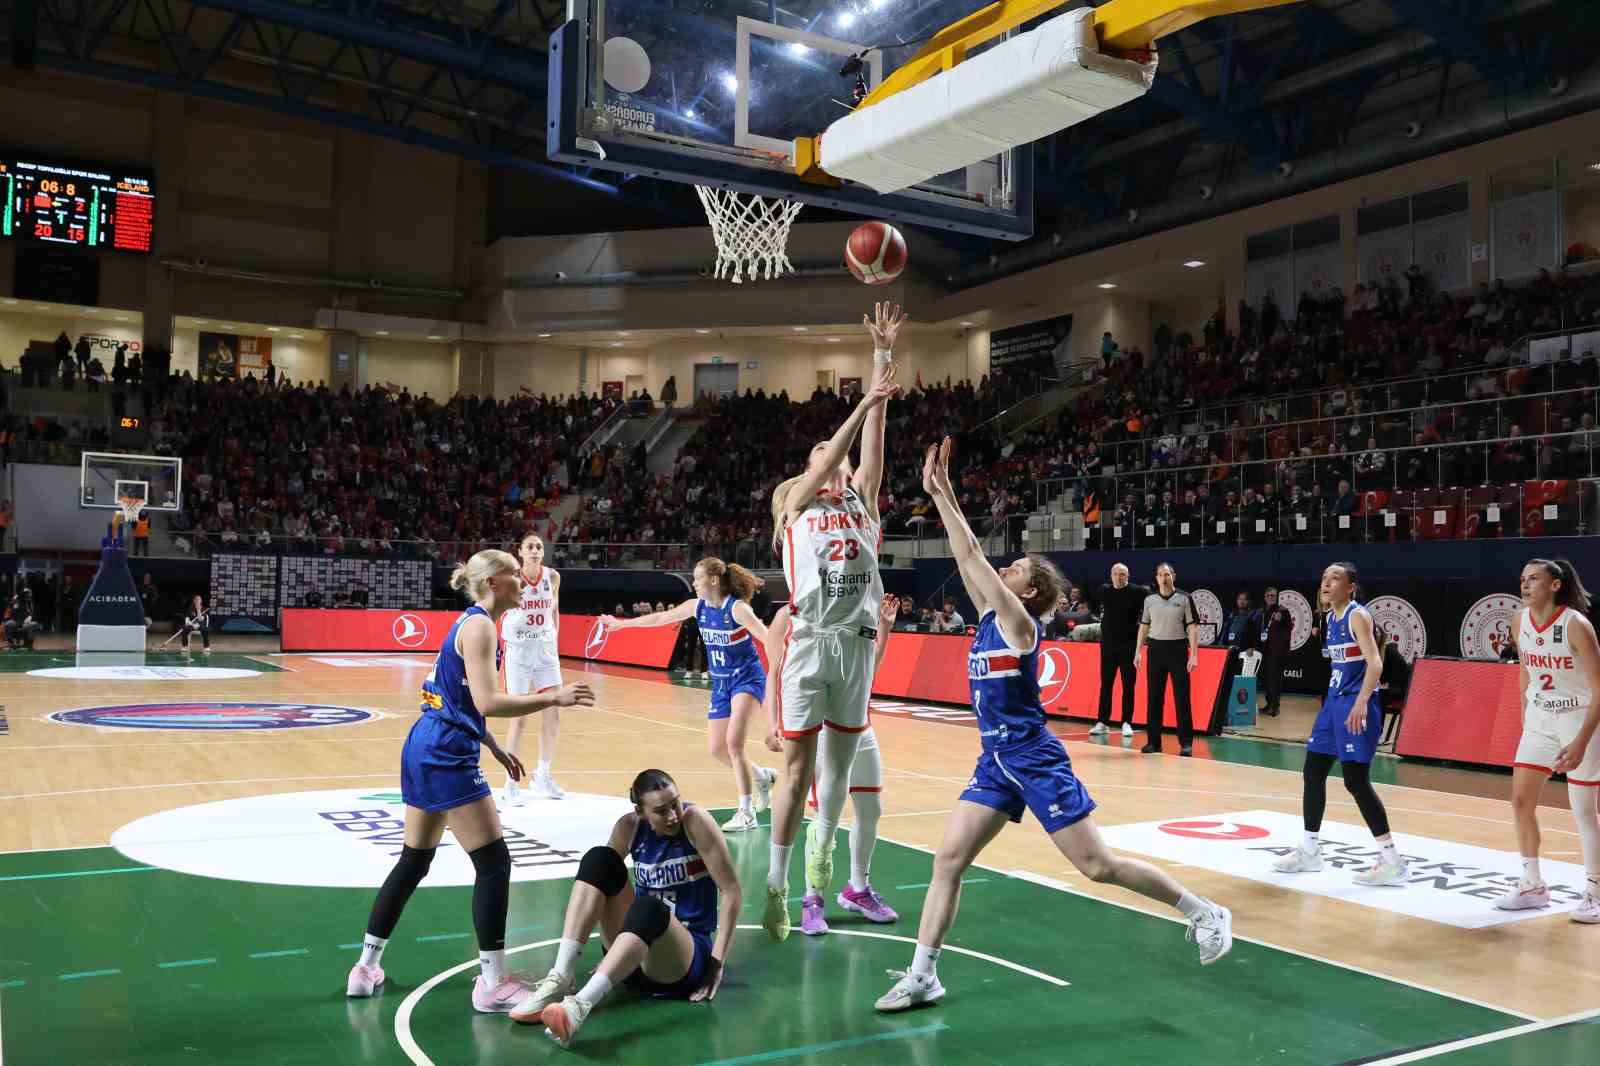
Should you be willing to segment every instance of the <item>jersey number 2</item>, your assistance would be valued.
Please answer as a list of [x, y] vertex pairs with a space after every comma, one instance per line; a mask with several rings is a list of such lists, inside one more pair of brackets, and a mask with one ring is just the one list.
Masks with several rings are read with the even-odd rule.
[[832, 561], [854, 560], [860, 556], [860, 543], [853, 539], [836, 539], [829, 542], [829, 550], [828, 559]]
[[1553, 691], [1555, 688], [1553, 675], [1549, 674], [1542, 674], [1540, 677], [1542, 691]]

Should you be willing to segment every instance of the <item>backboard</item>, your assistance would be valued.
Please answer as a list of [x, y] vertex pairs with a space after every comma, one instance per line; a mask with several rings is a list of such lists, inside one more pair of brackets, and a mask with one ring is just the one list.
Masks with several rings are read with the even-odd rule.
[[181, 503], [182, 481], [182, 459], [177, 457], [87, 452], [82, 453], [80, 468], [80, 508], [114, 510], [119, 509], [119, 497], [143, 497], [145, 510], [158, 513], [179, 511]]
[[860, 77], [868, 91], [914, 55], [928, 35], [986, 5], [982, 0], [788, 0], [784, 5], [712, 0], [676, 5], [657, 0], [569, 0], [569, 21], [552, 36], [548, 154], [556, 160], [627, 173], [784, 198], [885, 220], [1014, 240], [1031, 237], [1033, 226], [1033, 153], [1027, 144], [896, 193], [883, 195], [849, 181], [835, 188], [802, 182], [794, 170], [794, 138], [816, 136], [851, 109], [858, 76], [839, 73], [854, 56], [862, 56]]

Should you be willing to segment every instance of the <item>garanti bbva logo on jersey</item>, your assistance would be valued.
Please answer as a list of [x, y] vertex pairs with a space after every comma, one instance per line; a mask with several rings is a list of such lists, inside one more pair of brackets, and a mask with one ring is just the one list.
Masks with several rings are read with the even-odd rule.
[[197, 702], [133, 704], [88, 707], [56, 712], [49, 716], [50, 720], [64, 724], [130, 729], [155, 729], [243, 731], [294, 729], [352, 724], [374, 718], [372, 711], [337, 706], [293, 703], [195, 701]]

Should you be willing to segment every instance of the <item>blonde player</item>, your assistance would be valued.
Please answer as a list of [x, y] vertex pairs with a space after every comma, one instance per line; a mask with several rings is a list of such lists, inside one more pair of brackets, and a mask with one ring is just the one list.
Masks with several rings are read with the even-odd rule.
[[[832, 881], [832, 848], [860, 735], [868, 728], [867, 707], [883, 588], [877, 562], [882, 527], [877, 502], [883, 472], [885, 409], [888, 399], [899, 392], [891, 348], [906, 318], [897, 304], [878, 303], [873, 317], [863, 319], [875, 342], [873, 386], [831, 439], [812, 448], [805, 472], [785, 483], [785, 502], [774, 528], [783, 535], [783, 563], [790, 592], [791, 626], [780, 698], [787, 775], [773, 795], [772, 838], [763, 926], [774, 940], [786, 940], [791, 926], [786, 901], [792, 848], [803, 811], [806, 787], [815, 772], [818, 796], [815, 846], [808, 858], [807, 883], [821, 891]], [[825, 727], [839, 734], [819, 765], [817, 736]], [[861, 437], [861, 466], [852, 472], [847, 455], [858, 433]]]
[[1512, 805], [1523, 871], [1517, 886], [1494, 902], [1497, 909], [1512, 910], [1544, 908], [1550, 905], [1550, 894], [1539, 868], [1540, 831], [1537, 818], [1538, 799], [1551, 773], [1566, 773], [1569, 804], [1576, 820], [1586, 872], [1587, 888], [1582, 904], [1570, 915], [1575, 922], [1600, 925], [1600, 815], [1596, 812], [1600, 790], [1600, 738], [1595, 737], [1600, 720], [1600, 650], [1594, 628], [1586, 616], [1591, 599], [1570, 561], [1535, 559], [1526, 564], [1519, 579], [1523, 608], [1512, 622], [1523, 694], [1522, 736], [1514, 759]]
[[[544, 565], [545, 545], [537, 533], [529, 532], [521, 539], [518, 552], [522, 585], [518, 607], [506, 613], [500, 632], [506, 647], [505, 672], [507, 693], [511, 695], [546, 692], [561, 686], [558, 644], [560, 574]], [[553, 708], [540, 716], [540, 756], [528, 787], [535, 799], [562, 799], [566, 794], [554, 781], [550, 770], [555, 756], [560, 723], [559, 711]], [[527, 798], [515, 777], [508, 775], [502, 797], [507, 806], [521, 806]], [[517, 755], [527, 720], [521, 717], [513, 719], [508, 730], [506, 749]]]
[[[850, 773], [848, 793], [855, 819], [850, 832], [851, 871], [849, 882], [840, 892], [835, 902], [845, 910], [857, 912], [876, 924], [893, 923], [899, 916], [870, 885], [870, 865], [878, 835], [878, 825], [882, 815], [882, 761], [877, 738], [871, 722], [861, 735]], [[790, 608], [786, 605], [778, 611], [768, 629], [766, 647], [769, 669], [769, 713], [776, 737], [781, 713], [778, 696], [787, 637], [790, 629]], [[808, 883], [802, 903], [801, 933], [813, 936], [829, 933], [821, 887]], [[885, 595], [880, 609], [874, 666], [874, 674], [887, 650], [888, 638], [899, 609], [898, 598]], [[806, 837], [807, 869], [812, 867], [812, 854], [816, 846], [816, 820], [812, 821]], [[826, 728], [820, 736], [819, 751], [825, 752], [839, 734]]]

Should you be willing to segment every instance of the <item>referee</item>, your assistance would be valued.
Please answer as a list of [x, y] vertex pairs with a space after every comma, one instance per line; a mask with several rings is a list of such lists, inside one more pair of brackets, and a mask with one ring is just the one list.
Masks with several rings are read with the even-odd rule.
[[1139, 625], [1146, 599], [1152, 592], [1147, 586], [1129, 584], [1129, 568], [1120, 562], [1111, 568], [1109, 584], [1101, 586], [1098, 597], [1102, 612], [1101, 637], [1101, 672], [1097, 723], [1089, 730], [1091, 735], [1105, 735], [1110, 728], [1114, 685], [1119, 672], [1121, 679], [1122, 736], [1131, 738], [1136, 685], [1135, 648]]
[[1169, 563], [1161, 563], [1156, 570], [1157, 591], [1146, 598], [1138, 632], [1135, 663], [1143, 668], [1143, 649], [1148, 641], [1150, 652], [1146, 681], [1148, 699], [1147, 744], [1140, 750], [1144, 753], [1161, 753], [1166, 686], [1170, 675], [1173, 689], [1181, 757], [1192, 756], [1193, 726], [1189, 674], [1197, 665], [1198, 619], [1190, 594], [1176, 590], [1176, 571]]

